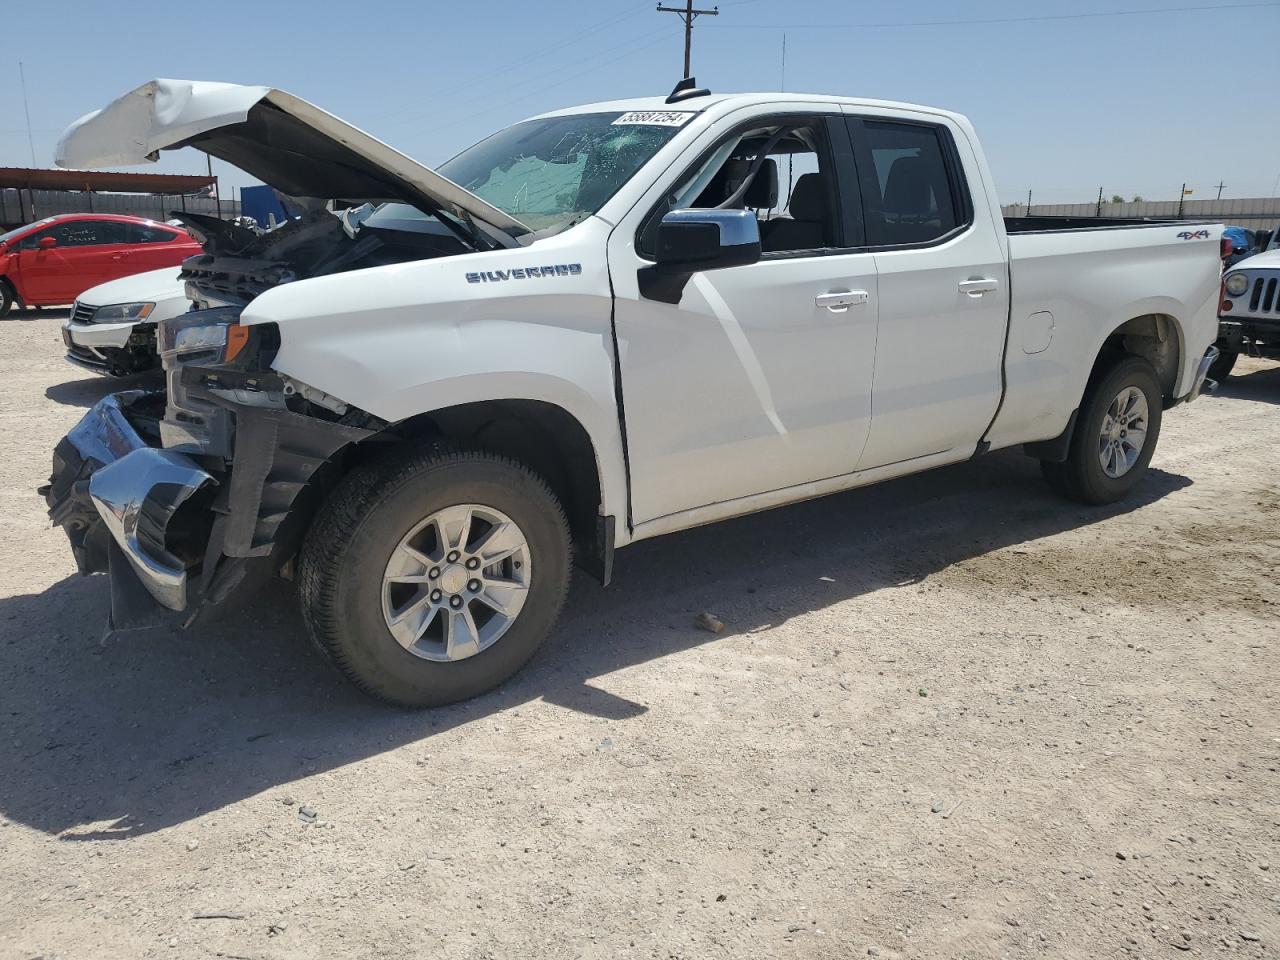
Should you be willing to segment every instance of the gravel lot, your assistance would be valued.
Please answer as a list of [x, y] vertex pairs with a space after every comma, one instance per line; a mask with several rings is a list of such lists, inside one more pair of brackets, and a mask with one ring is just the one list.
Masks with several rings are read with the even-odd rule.
[[[512, 684], [464, 706], [415, 714], [369, 703], [327, 669], [305, 642], [289, 585], [214, 624], [100, 642], [108, 599], [105, 578], [79, 579], [61, 531], [51, 530], [34, 488], [46, 480], [53, 444], [111, 384], [63, 362], [54, 311], [0, 322], [0, 958], [708, 958], [1280, 956], [1280, 585], [1279, 367], [1248, 360], [1223, 393], [1169, 413], [1153, 469], [1136, 502], [1114, 509], [1081, 509], [1050, 496], [1031, 461], [1013, 453], [635, 546], [619, 553], [616, 585], [606, 590], [580, 576], [553, 642]], [[703, 610], [729, 624], [721, 636], [693, 628]]]

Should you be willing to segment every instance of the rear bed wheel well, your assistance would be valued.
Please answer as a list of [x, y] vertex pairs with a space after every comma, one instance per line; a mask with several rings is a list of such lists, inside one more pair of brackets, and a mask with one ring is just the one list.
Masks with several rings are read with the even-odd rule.
[[1130, 319], [1116, 328], [1103, 344], [1090, 375], [1089, 384], [1094, 382], [1127, 356], [1138, 356], [1148, 361], [1156, 371], [1166, 408], [1173, 402], [1181, 363], [1182, 341], [1180, 328], [1175, 318], [1166, 314], [1147, 314]]
[[1120, 325], [1106, 338], [1095, 360], [1080, 399], [1063, 432], [1057, 438], [1025, 444], [1023, 448], [1028, 455], [1046, 462], [1063, 462], [1067, 457], [1076, 426], [1079, 408], [1095, 385], [1117, 365], [1130, 357], [1140, 357], [1150, 363], [1155, 370], [1165, 409], [1173, 404], [1181, 361], [1182, 337], [1177, 321], [1167, 314], [1148, 314], [1133, 318]]

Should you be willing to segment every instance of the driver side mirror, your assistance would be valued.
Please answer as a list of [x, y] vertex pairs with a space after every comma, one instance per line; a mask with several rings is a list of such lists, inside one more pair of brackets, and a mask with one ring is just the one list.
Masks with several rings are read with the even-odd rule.
[[1274, 235], [1274, 231], [1264, 230], [1259, 230], [1255, 232], [1256, 242], [1256, 248], [1260, 251], [1266, 250], [1269, 246]]
[[761, 242], [758, 221], [753, 211], [722, 209], [683, 209], [667, 212], [659, 225], [655, 255], [659, 272], [667, 274], [691, 274], [695, 272], [753, 264], [761, 258]]
[[57, 246], [57, 238], [50, 236], [41, 237], [37, 242], [38, 248], [44, 250], [52, 249]]

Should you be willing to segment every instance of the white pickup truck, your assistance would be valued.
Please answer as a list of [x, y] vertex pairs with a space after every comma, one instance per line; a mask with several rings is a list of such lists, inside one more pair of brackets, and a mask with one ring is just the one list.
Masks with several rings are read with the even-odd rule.
[[163, 150], [192, 144], [311, 204], [313, 212], [265, 236], [202, 221], [207, 250], [182, 269], [193, 308], [158, 331], [167, 390], [116, 394], [100, 402], [58, 446], [46, 498], [85, 573], [110, 570], [115, 627], [137, 622], [157, 604], [184, 617], [276, 572], [297, 580], [307, 630], [340, 669], [366, 692], [401, 705], [434, 705], [474, 696], [524, 665], [552, 628], [565, 597], [572, 560], [607, 583], [616, 548], [665, 533], [965, 460], [993, 449], [1023, 445], [1058, 491], [1089, 504], [1115, 501], [1129, 494], [1153, 457], [1164, 409], [1199, 395], [1212, 357], [1220, 279], [1220, 226], [1113, 221], [1004, 220], [975, 131], [963, 116], [922, 106], [793, 93], [712, 95], [684, 80], [670, 96], [594, 104], [555, 112], [506, 127], [433, 171], [307, 102], [273, 88], [160, 79], [75, 122], [59, 144], [58, 164], [81, 168], [144, 162]]

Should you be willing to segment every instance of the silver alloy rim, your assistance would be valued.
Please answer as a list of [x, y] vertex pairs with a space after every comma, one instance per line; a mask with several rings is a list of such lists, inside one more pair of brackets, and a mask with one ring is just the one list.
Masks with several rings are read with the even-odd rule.
[[496, 643], [512, 626], [525, 603], [532, 574], [528, 543], [519, 526], [499, 510], [476, 504], [462, 504], [436, 511], [411, 529], [393, 551], [384, 572], [382, 595], [384, 619], [394, 638], [410, 653], [431, 661], [450, 662], [472, 657]]
[[1144, 445], [1148, 427], [1148, 404], [1145, 394], [1138, 388], [1130, 386], [1122, 389], [1112, 401], [1105, 414], [1100, 433], [1098, 455], [1104, 473], [1110, 478], [1119, 478], [1131, 470], [1140, 456]]

